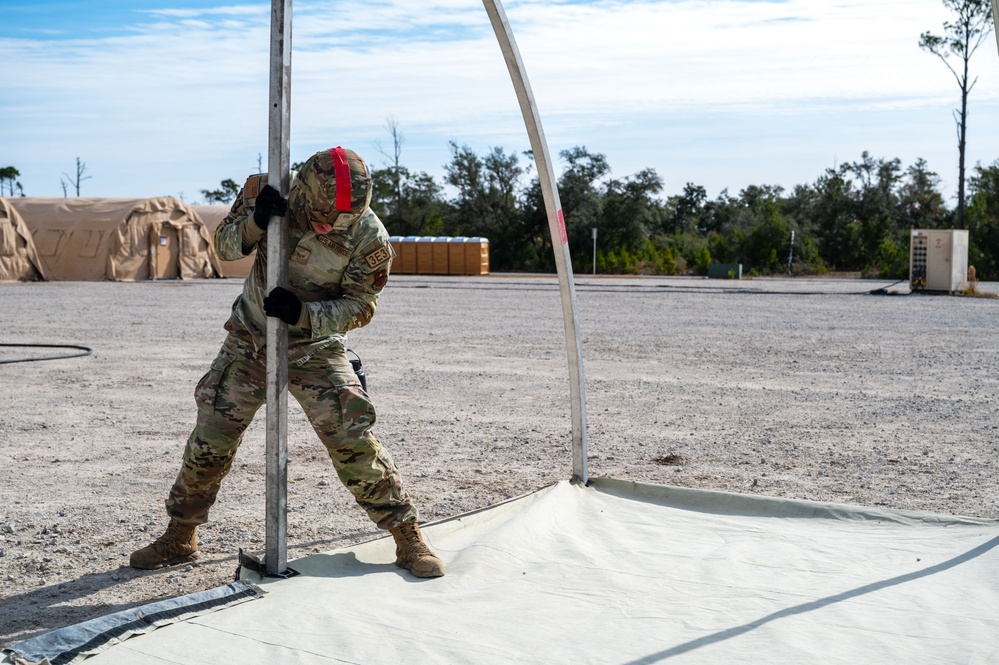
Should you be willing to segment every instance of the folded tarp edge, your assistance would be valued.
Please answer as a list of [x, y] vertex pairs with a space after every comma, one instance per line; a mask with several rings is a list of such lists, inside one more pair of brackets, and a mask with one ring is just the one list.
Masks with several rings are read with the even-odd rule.
[[603, 477], [591, 477], [587, 487], [609, 494], [692, 511], [737, 516], [763, 516], [779, 518], [809, 518], [887, 522], [905, 525], [974, 526], [999, 527], [999, 520], [914, 511], [792, 499], [644, 483]]
[[13, 645], [3, 650], [18, 665], [73, 665], [135, 635], [144, 634], [161, 627], [262, 597], [266, 592], [250, 582], [239, 581], [204, 591], [155, 602], [115, 613], [46, 633]]

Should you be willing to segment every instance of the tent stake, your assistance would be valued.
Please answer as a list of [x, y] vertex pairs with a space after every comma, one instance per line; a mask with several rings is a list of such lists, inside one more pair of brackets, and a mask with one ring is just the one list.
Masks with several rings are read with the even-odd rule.
[[[268, 574], [275, 575], [284, 573], [287, 567], [287, 451], [288, 326], [280, 319], [268, 316], [266, 334], [267, 381], [266, 416], [266, 521], [265, 567]], [[292, 0], [272, 0], [271, 9], [268, 162], [268, 182], [287, 198], [290, 182], [290, 92]], [[267, 291], [288, 285], [287, 219], [272, 216], [267, 229]]]
[[572, 424], [572, 440], [573, 478], [585, 484], [588, 480], [586, 430], [585, 398], [582, 351], [578, 336], [578, 325], [575, 310], [575, 295], [571, 260], [563, 215], [553, 168], [539, 115], [525, 69], [510, 26], [500, 0], [482, 0], [485, 6], [508, 68], [518, 99], [529, 136], [544, 198], [558, 276], [568, 357]]

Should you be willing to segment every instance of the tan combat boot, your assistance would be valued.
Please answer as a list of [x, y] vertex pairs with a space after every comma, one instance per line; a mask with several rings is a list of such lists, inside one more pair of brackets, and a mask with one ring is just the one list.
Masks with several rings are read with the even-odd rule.
[[136, 551], [131, 554], [129, 565], [134, 568], [152, 570], [192, 561], [197, 558], [197, 550], [196, 525], [186, 525], [171, 519], [165, 534], [151, 544]]
[[390, 529], [396, 544], [396, 552], [397, 558], [395, 564], [400, 567], [408, 570], [417, 577], [426, 578], [439, 577], [444, 575], [444, 566], [442, 561], [428, 548], [423, 539], [417, 523], [409, 522]]

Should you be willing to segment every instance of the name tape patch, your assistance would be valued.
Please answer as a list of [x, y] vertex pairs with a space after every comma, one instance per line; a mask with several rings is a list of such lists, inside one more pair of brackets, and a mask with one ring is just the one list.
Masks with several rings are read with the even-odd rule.
[[331, 249], [337, 253], [349, 258], [351, 253], [347, 248], [341, 245], [328, 236], [326, 235], [316, 235], [318, 242]]

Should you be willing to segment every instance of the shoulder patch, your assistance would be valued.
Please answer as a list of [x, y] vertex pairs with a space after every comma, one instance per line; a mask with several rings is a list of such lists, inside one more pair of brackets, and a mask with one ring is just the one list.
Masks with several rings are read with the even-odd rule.
[[253, 199], [258, 195], [261, 188], [266, 184], [267, 178], [266, 174], [257, 174], [249, 176], [244, 186], [244, 198]]
[[387, 281], [388, 275], [388, 270], [382, 269], [374, 275], [372, 284], [375, 289], [382, 289], [385, 285]]
[[374, 269], [387, 262], [392, 258], [392, 253], [388, 245], [382, 245], [366, 255], [365, 254], [364, 260], [371, 269]]

